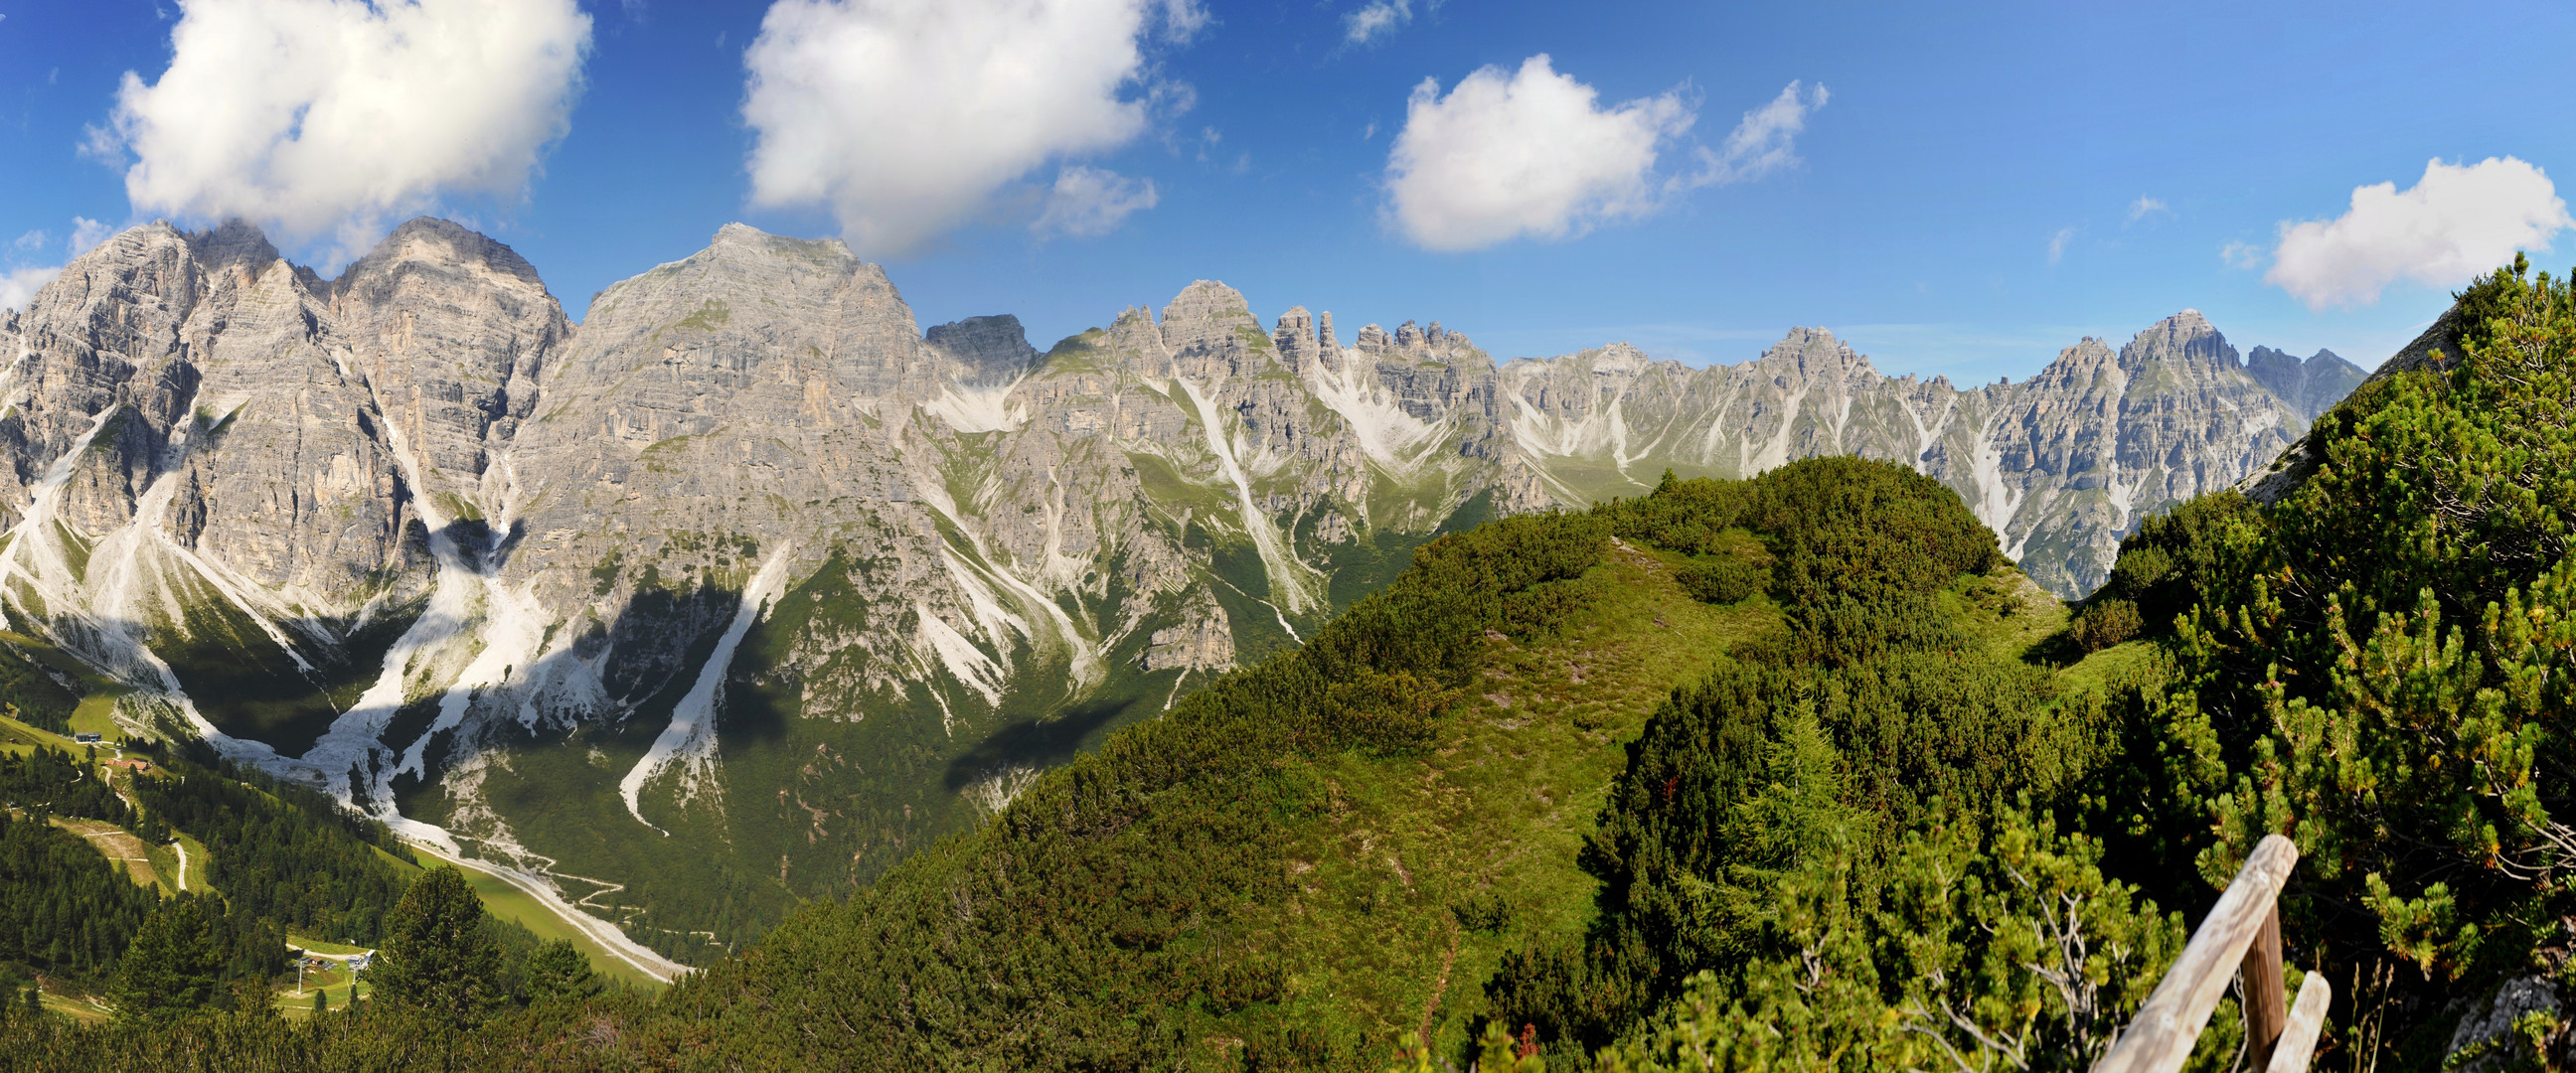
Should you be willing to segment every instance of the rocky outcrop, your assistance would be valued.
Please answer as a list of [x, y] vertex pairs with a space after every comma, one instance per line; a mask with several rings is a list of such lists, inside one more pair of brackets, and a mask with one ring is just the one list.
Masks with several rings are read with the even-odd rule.
[[[841, 895], [928, 839], [979, 821], [967, 789], [1055, 762], [1110, 728], [1163, 711], [1186, 685], [1299, 639], [1452, 522], [1644, 493], [1663, 475], [1746, 477], [1806, 456], [1853, 453], [1915, 466], [1957, 490], [2035, 579], [2066, 596], [2098, 584], [2122, 534], [2153, 510], [2245, 477], [2303, 430], [2331, 354], [2297, 364], [2296, 401], [2265, 384], [2196, 312], [2166, 319], [2120, 348], [2084, 339], [2029, 382], [1961, 389], [1940, 378], [1888, 377], [1830, 331], [1800, 328], [1743, 365], [1692, 368], [1621, 345], [1502, 365], [1440, 322], [1337, 331], [1330, 313], [1294, 308], [1265, 324], [1242, 293], [1208, 280], [1039, 352], [1007, 314], [921, 328], [887, 273], [841, 246], [726, 226], [704, 250], [607, 288], [578, 328], [509, 248], [443, 220], [413, 220], [332, 281], [285, 262], [253, 228], [136, 228], [87, 253], [0, 329], [11, 363], [0, 377], [0, 612], [128, 688], [117, 713], [134, 732], [198, 733], [248, 762], [325, 787], [418, 837], [571, 883], [624, 882], [636, 940], [679, 955], [691, 931], [757, 928], [799, 899]], [[2262, 376], [2290, 368], [2262, 350]]]
[[[2484, 1073], [2533, 1065], [2550, 1066], [2564, 1059], [2568, 1041], [2559, 1019], [2562, 1005], [2556, 984], [2547, 976], [2533, 974], [2509, 978], [2482, 1001], [2474, 1002], [2458, 1022], [2445, 1050], [2443, 1068], [2464, 1073]], [[2541, 1040], [2524, 1037], [2526, 1019], [2540, 1018], [2554, 1030]], [[2535, 1054], [2534, 1045], [2543, 1047]]]
[[1182, 610], [1180, 623], [1153, 631], [1148, 645], [1139, 660], [1139, 665], [1149, 671], [1172, 669], [1221, 671], [1234, 666], [1233, 632], [1222, 608], [1201, 589]]

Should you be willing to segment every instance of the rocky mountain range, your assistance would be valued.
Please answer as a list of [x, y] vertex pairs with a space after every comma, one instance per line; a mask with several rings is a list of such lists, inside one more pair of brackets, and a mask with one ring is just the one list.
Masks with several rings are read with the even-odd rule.
[[1327, 312], [1257, 317], [1242, 294], [1210, 281], [1038, 351], [1009, 315], [921, 328], [885, 273], [840, 246], [726, 226], [706, 249], [608, 288], [577, 327], [517, 253], [451, 222], [421, 218], [330, 280], [288, 262], [251, 226], [133, 228], [81, 256], [18, 313], [0, 313], [0, 601], [13, 651], [114, 710], [129, 732], [200, 735], [242, 761], [329, 788], [426, 845], [500, 866], [539, 895], [614, 923], [635, 955], [667, 969], [758, 933], [800, 898], [839, 894], [1007, 801], [1032, 773], [1311, 627], [1393, 576], [1435, 534], [1491, 517], [1645, 492], [1666, 472], [1737, 478], [1813, 454], [1857, 454], [1911, 464], [1957, 490], [2034, 580], [2068, 597], [2102, 582], [2121, 535], [2154, 510], [2260, 472], [2362, 373], [2328, 351], [2304, 360], [2258, 347], [2249, 363], [2196, 311], [2161, 320], [2122, 346], [2082, 339], [2030, 380], [1973, 387], [1884, 375], [1831, 332], [1800, 328], [1746, 364], [1693, 368], [1620, 345], [1503, 365], [1443, 325], [1362, 326], [1345, 345]]

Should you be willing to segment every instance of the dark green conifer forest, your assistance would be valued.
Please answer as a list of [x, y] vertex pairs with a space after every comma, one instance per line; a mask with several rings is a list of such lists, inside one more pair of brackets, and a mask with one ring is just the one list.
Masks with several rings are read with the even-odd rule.
[[[654, 997], [601, 989], [570, 950], [499, 944], [442, 872], [388, 899], [351, 856], [313, 853], [316, 897], [225, 892], [278, 921], [338, 920], [415, 951], [386, 1000], [290, 1022], [252, 1004], [93, 1028], [11, 1007], [0, 1020], [0, 1069], [697, 1069], [1664, 1070], [2085, 1069], [2104, 1052], [2259, 838], [2288, 833], [2305, 854], [2280, 903], [2290, 974], [2326, 972], [2336, 992], [2315, 1068], [2360, 1071], [2562, 1066], [2572, 1027], [2544, 1008], [2455, 1056], [2453, 1031], [2509, 981], [2563, 995], [2576, 986], [2576, 726], [2576, 570], [2567, 527], [2576, 496], [2576, 287], [2517, 262], [2462, 292], [2427, 361], [2388, 369], [2323, 417], [2289, 462], [2305, 476], [2268, 504], [2231, 491], [2173, 507], [2127, 537], [2108, 586], [2071, 612], [2022, 579], [1954, 493], [1898, 464], [1813, 458], [1741, 482], [1667, 479], [1649, 495], [1580, 512], [1509, 518], [1432, 542], [1403, 576], [1294, 648], [1224, 678], [1038, 780], [984, 827], [926, 848], [844, 903], [813, 903], [755, 945]], [[98, 979], [135, 935], [178, 933], [58, 830], [0, 821], [0, 883], [31, 892], [57, 880], [102, 923], [16, 957]], [[260, 844], [333, 829], [336, 846], [399, 848], [280, 789], [203, 769], [150, 791], [144, 809], [233, 852], [241, 892], [262, 889]], [[2202, 1038], [2193, 1069], [2233, 1069], [2243, 1032], [2231, 997]]]
[[159, 898], [136, 885], [78, 836], [39, 821], [0, 815], [0, 962], [92, 986], [102, 983]]
[[394, 905], [409, 881], [402, 866], [414, 857], [382, 824], [341, 810], [329, 797], [309, 787], [285, 784], [219, 759], [199, 743], [156, 751], [165, 772], [158, 778], [136, 780], [136, 794], [147, 812], [162, 824], [195, 836], [209, 849], [208, 881], [225, 895], [234, 912], [317, 938], [366, 946], [380, 942], [383, 914]]
[[129, 805], [96, 774], [87, 757], [80, 761], [60, 749], [39, 748], [25, 754], [0, 754], [0, 802], [34, 815], [96, 819], [121, 824], [129, 820]]

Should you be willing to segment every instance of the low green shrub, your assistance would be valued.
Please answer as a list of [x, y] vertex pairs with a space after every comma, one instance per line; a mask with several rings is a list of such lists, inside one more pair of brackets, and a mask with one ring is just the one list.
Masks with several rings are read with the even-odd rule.
[[1767, 587], [1770, 579], [1768, 568], [1736, 559], [1723, 559], [1718, 561], [1697, 563], [1678, 571], [1675, 579], [1684, 590], [1695, 598], [1713, 604], [1733, 604], [1748, 598]]
[[2144, 630], [2145, 621], [2136, 603], [2125, 599], [2107, 599], [2088, 605], [2079, 612], [2069, 626], [2070, 637], [2081, 651], [2089, 653], [2108, 648], [2139, 636]]

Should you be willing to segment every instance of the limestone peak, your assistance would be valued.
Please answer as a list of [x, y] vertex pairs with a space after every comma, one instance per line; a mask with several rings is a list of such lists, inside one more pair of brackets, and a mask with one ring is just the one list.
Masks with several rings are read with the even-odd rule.
[[1003, 314], [968, 318], [927, 328], [924, 341], [959, 361], [963, 379], [979, 382], [1000, 382], [1024, 373], [1037, 365], [1043, 355], [1028, 342], [1025, 329], [1015, 315]]
[[2185, 309], [2142, 330], [2120, 352], [2121, 367], [2134, 371], [2153, 361], [2177, 361], [2191, 367], [2232, 370], [2242, 367], [2238, 353], [2197, 309]]
[[536, 268], [507, 245], [448, 219], [421, 215], [398, 226], [366, 254], [350, 264], [331, 286], [344, 294], [355, 288], [390, 286], [394, 278], [409, 273], [487, 272], [542, 291], [543, 285]]

